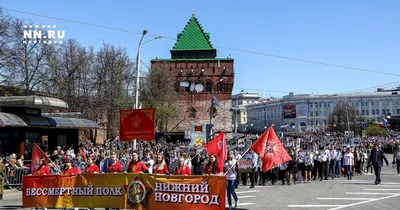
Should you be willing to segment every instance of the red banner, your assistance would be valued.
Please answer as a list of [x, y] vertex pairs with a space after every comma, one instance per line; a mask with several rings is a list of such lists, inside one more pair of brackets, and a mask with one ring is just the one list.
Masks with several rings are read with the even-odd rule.
[[147, 109], [124, 110], [120, 110], [120, 141], [130, 141], [134, 139], [149, 141], [155, 140], [155, 108], [149, 108]]
[[174, 176], [146, 174], [129, 174], [92, 174], [70, 175], [25, 176], [23, 178], [22, 202], [24, 208], [72, 208], [76, 207], [95, 208], [112, 208], [146, 210], [225, 210], [226, 176]]

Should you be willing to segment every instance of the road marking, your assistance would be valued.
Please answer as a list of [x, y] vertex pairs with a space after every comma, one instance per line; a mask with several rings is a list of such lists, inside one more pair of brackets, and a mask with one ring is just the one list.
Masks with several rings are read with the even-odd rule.
[[[238, 203], [238, 206], [243, 206], [250, 205], [254, 205], [254, 203]], [[228, 205], [225, 206], [228, 207]]]
[[[366, 184], [370, 183], [372, 184], [375, 182], [371, 181], [355, 180], [349, 180], [346, 182], [340, 182], [340, 184], [347, 184], [351, 183], [354, 184], [352, 183], [357, 184], [362, 184], [366, 183]], [[400, 182], [383, 182], [385, 183], [381, 183], [380, 185], [400, 185]]]
[[331, 207], [340, 207], [345, 205], [288, 205], [288, 208], [316, 208]]
[[244, 198], [251, 198], [256, 196], [248, 195], [250, 196], [238, 196], [239, 199]]
[[[375, 183], [373, 182], [342, 182], [339, 184], [368, 184], [375, 185]], [[378, 185], [393, 186], [400, 186], [400, 183], [382, 183]]]
[[364, 189], [362, 190], [369, 191], [400, 191], [400, 189]]
[[369, 200], [374, 198], [317, 198], [317, 200]]
[[364, 192], [346, 192], [346, 194], [351, 195], [393, 195], [398, 193], [380, 193]]
[[386, 185], [380, 184], [379, 187], [383, 187], [392, 188], [400, 188], [400, 185]]
[[351, 204], [346, 205], [342, 205], [342, 206], [330, 209], [327, 210], [336, 210], [345, 208], [358, 205], [372, 202], [377, 201], [383, 200], [386, 199], [400, 196], [400, 194], [393, 194], [395, 195], [391, 195], [379, 198], [369, 200], [365, 201], [363, 201]]
[[258, 190], [254, 190], [252, 191], [240, 191], [236, 192], [236, 194], [249, 193], [260, 192]]

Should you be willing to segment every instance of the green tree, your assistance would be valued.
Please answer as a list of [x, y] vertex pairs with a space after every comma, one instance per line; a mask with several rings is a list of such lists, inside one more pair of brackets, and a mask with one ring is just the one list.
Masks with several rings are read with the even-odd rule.
[[385, 128], [380, 127], [376, 125], [369, 125], [367, 128], [367, 135], [370, 136], [380, 136], [385, 135]]
[[156, 108], [156, 130], [159, 132], [165, 133], [169, 131], [171, 125], [178, 116], [178, 111], [177, 104], [178, 96], [175, 90], [174, 86], [175, 82], [175, 78], [171, 74], [164, 66], [159, 67], [155, 67], [150, 69], [145, 78], [141, 87], [139, 100], [143, 108]]
[[329, 114], [328, 119], [329, 130], [334, 132], [338, 132], [343, 133], [348, 130], [350, 129], [352, 131], [356, 131], [358, 127], [360, 122], [363, 121], [360, 117], [356, 115], [356, 113], [355, 109], [352, 105], [348, 103], [343, 101], [336, 104], [331, 113]]

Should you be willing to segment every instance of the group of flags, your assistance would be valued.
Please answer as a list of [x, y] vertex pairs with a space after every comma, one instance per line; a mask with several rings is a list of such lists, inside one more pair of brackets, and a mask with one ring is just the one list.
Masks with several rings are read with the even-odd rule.
[[[259, 155], [262, 161], [262, 171], [265, 172], [280, 164], [290, 161], [292, 159], [287, 152], [283, 146], [279, 138], [276, 134], [272, 126], [270, 126], [252, 145], [249, 149], [253, 151]], [[227, 158], [226, 143], [225, 136], [224, 132], [220, 133], [213, 139], [207, 144], [203, 145], [208, 154], [216, 154], [218, 158], [218, 164], [220, 168], [223, 168], [224, 162]]]
[[[262, 161], [262, 171], [265, 172], [278, 165], [286, 162], [292, 160], [281, 143], [279, 138], [276, 134], [272, 126], [270, 126], [252, 145], [249, 149], [253, 151], [259, 155]], [[226, 143], [225, 137], [225, 133], [221, 132], [213, 139], [207, 144], [202, 145], [208, 154], [216, 154], [218, 158], [218, 166], [222, 169], [227, 158]], [[31, 173], [34, 174], [38, 169], [40, 159], [44, 159], [47, 163], [51, 162], [47, 155], [43, 152], [37, 144], [34, 144], [32, 151], [32, 164]]]

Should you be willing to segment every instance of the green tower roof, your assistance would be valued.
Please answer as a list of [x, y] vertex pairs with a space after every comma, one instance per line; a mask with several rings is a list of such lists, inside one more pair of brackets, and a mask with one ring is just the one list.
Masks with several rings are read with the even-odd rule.
[[209, 33], [205, 33], [199, 22], [196, 17], [193, 14], [192, 16], [186, 25], [182, 32], [177, 35], [177, 40], [172, 50], [172, 51], [189, 50], [212, 50], [214, 49], [210, 41], [210, 35]]

